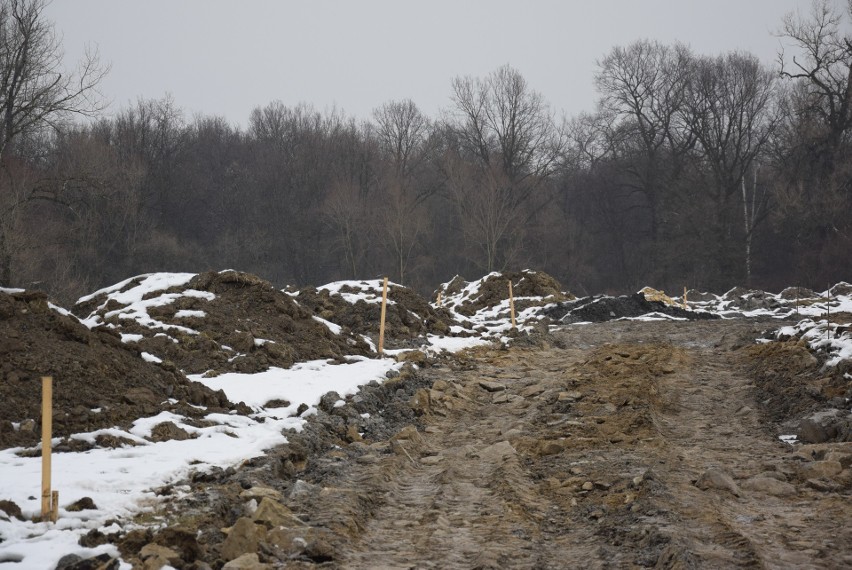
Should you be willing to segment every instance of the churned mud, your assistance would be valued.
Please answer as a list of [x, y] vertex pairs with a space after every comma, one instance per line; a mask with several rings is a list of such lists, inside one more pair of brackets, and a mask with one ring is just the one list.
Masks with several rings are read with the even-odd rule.
[[[852, 443], [839, 442], [793, 446], [779, 440], [770, 400], [754, 384], [753, 358], [743, 349], [771, 325], [767, 322], [739, 320], [688, 322], [614, 322], [560, 329], [527, 345], [506, 349], [482, 349], [458, 360], [436, 362], [408, 378], [398, 378], [316, 418], [326, 436], [308, 430], [269, 457], [216, 482], [195, 484], [196, 510], [208, 518], [199, 525], [197, 555], [216, 567], [236, 558], [257, 567], [400, 568], [619, 568], [642, 567], [707, 568], [835, 568], [852, 566]], [[160, 533], [122, 549], [132, 559], [146, 540], [169, 544]], [[376, 421], [385, 409], [389, 415], [381, 430], [365, 430], [365, 422]], [[183, 504], [182, 516], [191, 517], [194, 509]]]

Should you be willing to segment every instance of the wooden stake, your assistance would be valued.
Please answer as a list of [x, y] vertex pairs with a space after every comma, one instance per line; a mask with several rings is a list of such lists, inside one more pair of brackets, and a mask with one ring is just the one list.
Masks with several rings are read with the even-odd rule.
[[827, 314], [826, 312], [827, 329], [826, 334], [829, 341], [831, 339], [830, 318], [830, 302], [831, 300], [830, 285], [827, 290], [827, 299], [826, 308]]
[[383, 281], [383, 287], [381, 311], [378, 351], [379, 355], [382, 355], [383, 349], [385, 330], [386, 309], [387, 299], [388, 278], [386, 276]]
[[51, 469], [51, 455], [52, 447], [51, 443], [52, 433], [52, 377], [46, 376], [42, 378], [42, 494], [41, 517], [44, 522], [52, 518]]
[[437, 306], [440, 308], [442, 305], [442, 294], [439, 290], [437, 297]]
[[798, 285], [795, 290], [796, 298], [796, 312], [797, 318], [799, 315], [799, 294], [798, 289], [799, 291]]
[[516, 328], [516, 324], [515, 309], [513, 295], [513, 287], [510, 279], [508, 285], [509, 290], [510, 310], [511, 316], [511, 320], [512, 328]]
[[50, 518], [51, 522], [56, 522], [58, 518], [58, 509], [59, 505], [58, 500], [59, 492], [53, 489], [51, 497], [51, 509]]
[[687, 300], [687, 287], [685, 286], [684, 285], [683, 302], [684, 309], [688, 309]]

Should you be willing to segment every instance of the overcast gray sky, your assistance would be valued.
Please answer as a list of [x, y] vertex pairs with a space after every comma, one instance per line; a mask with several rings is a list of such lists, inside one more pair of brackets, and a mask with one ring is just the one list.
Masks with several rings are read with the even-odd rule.
[[593, 110], [596, 97], [593, 83], [594, 63], [616, 45], [625, 45], [642, 37], [668, 43], [681, 40], [698, 52], [712, 54], [735, 49], [751, 51], [767, 64], [772, 64], [780, 42], [771, 33], [779, 28], [782, 16], [797, 7], [807, 11], [808, 0], [534, 0], [511, 2], [500, 0], [425, 0], [418, 3], [400, 0], [321, 1], [197, 0], [54, 0], [45, 12], [63, 38], [67, 64], [79, 58], [86, 43], [96, 47], [113, 68], [101, 87], [114, 112], [142, 98], [159, 98], [170, 92], [187, 114], [221, 115], [234, 124], [245, 125], [252, 109], [278, 99], [289, 105], [308, 101], [321, 110], [336, 106], [351, 115], [364, 119], [382, 102], [410, 97], [431, 117], [448, 105], [451, 78], [461, 75], [482, 76], [507, 63], [518, 69], [534, 89], [542, 93], [554, 109], [570, 115]]

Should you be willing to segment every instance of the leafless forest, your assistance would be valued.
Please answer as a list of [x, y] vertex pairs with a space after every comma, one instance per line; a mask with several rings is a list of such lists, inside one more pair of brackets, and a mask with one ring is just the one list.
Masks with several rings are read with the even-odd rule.
[[281, 286], [387, 274], [394, 280], [426, 291], [457, 273], [474, 277], [490, 270], [532, 268], [545, 270], [577, 293], [634, 290], [643, 285], [721, 291], [739, 283], [772, 290], [794, 283], [819, 289], [848, 276], [852, 240], [852, 39], [847, 34], [852, 6], [824, 0], [774, 25], [788, 48], [769, 66], [744, 51], [702, 55], [685, 46], [641, 40], [600, 55], [595, 77], [576, 77], [577, 82], [595, 81], [599, 94], [598, 106], [579, 116], [561, 117], [558, 101], [547, 101], [523, 78], [522, 71], [504, 66], [483, 77], [459, 77], [447, 82], [447, 105], [438, 117], [425, 116], [411, 100], [379, 102], [369, 122], [339, 112], [276, 100], [253, 110], [246, 128], [237, 128], [218, 116], [199, 116], [170, 98], [143, 100], [120, 110], [106, 108], [97, 88], [107, 69], [94, 53], [67, 73], [58, 32], [43, 14], [43, 0], [2, 0], [0, 12], [0, 285], [45, 289], [62, 301], [139, 273], [158, 270], [197, 271], [230, 267], [259, 274]]

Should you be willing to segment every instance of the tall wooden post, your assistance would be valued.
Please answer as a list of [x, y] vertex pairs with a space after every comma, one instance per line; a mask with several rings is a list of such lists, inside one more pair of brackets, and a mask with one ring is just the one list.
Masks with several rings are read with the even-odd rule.
[[52, 433], [52, 377], [46, 376], [42, 378], [42, 489], [41, 516], [43, 521], [51, 520], [53, 509], [52, 503], [51, 482], [51, 455], [52, 447], [51, 443]]
[[437, 306], [440, 308], [442, 305], [442, 293], [439, 291], [437, 295]]
[[511, 322], [512, 328], [516, 328], [515, 305], [514, 307], [513, 290], [512, 282], [510, 279], [508, 284], [509, 292], [510, 309], [511, 317]]
[[830, 318], [830, 306], [831, 298], [830, 285], [827, 290], [826, 314], [827, 328], [826, 332], [828, 341], [831, 339]]
[[385, 331], [386, 310], [387, 298], [388, 279], [386, 276], [383, 281], [383, 286], [381, 310], [379, 339], [378, 346], [378, 352], [380, 356], [383, 352], [383, 348]]
[[684, 309], [688, 309], [687, 300], [687, 287], [685, 286], [684, 285], [683, 302]]

